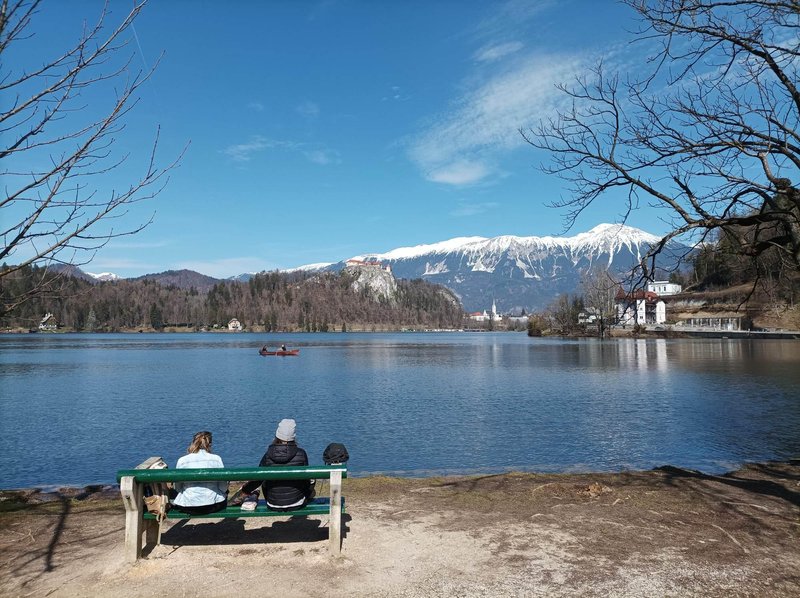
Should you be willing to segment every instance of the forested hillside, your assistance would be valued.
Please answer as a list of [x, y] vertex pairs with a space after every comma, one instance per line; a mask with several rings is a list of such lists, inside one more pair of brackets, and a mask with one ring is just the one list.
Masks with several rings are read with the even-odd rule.
[[459, 302], [448, 289], [419, 280], [397, 280], [396, 296], [374, 298], [368, 290], [353, 291], [354, 272], [350, 271], [311, 274], [307, 273], [267, 273], [256, 275], [247, 282], [220, 281], [205, 294], [195, 288], [183, 289], [176, 286], [165, 286], [148, 279], [91, 282], [66, 275], [49, 275], [38, 269], [29, 268], [4, 278], [0, 294], [6, 306], [15, 296], [20, 296], [33, 285], [44, 285], [45, 292], [14, 309], [0, 321], [3, 329], [35, 328], [45, 313], [53, 313], [60, 329], [82, 331], [113, 331], [183, 327], [193, 329], [223, 327], [233, 318], [237, 318], [247, 329], [273, 331], [329, 331], [347, 329], [397, 329], [405, 327], [450, 328], [461, 326], [463, 314]]

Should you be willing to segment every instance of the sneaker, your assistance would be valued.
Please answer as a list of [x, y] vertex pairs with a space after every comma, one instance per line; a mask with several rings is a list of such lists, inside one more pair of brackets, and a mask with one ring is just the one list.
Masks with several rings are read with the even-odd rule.
[[256, 510], [258, 503], [258, 492], [249, 494], [241, 505], [240, 509], [243, 511], [252, 511]]

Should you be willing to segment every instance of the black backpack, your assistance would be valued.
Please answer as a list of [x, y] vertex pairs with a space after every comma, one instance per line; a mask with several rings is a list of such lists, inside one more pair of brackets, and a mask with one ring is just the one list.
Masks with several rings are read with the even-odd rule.
[[340, 443], [330, 443], [323, 452], [323, 460], [326, 465], [339, 464], [343, 464], [347, 462], [349, 458], [348, 452], [345, 446]]

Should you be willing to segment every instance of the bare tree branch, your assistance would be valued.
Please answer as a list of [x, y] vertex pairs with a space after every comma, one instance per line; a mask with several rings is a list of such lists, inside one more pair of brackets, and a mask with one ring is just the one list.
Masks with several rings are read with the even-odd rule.
[[550, 154], [543, 170], [567, 181], [570, 196], [553, 205], [565, 210], [565, 228], [569, 229], [586, 207], [615, 189], [628, 191], [622, 222], [644, 201], [670, 213], [672, 230], [642, 260], [643, 281], [654, 273], [656, 256], [679, 237], [693, 242], [714, 230], [735, 238], [741, 254], [756, 257], [766, 252], [782, 252], [800, 271], [800, 72], [800, 2], [793, 0], [623, 0], [642, 17], [636, 41], [658, 42], [657, 50], [646, 60], [651, 69], [638, 79], [623, 80], [600, 65], [569, 87], [561, 87], [572, 106], [538, 127], [520, 132], [527, 143]]
[[[113, 238], [138, 233], [154, 220], [152, 215], [143, 217], [140, 222], [115, 228], [114, 223], [128, 214], [130, 206], [157, 196], [168, 181], [168, 175], [183, 155], [162, 165], [157, 159], [160, 128], [154, 124], [154, 138], [143, 174], [120, 190], [108, 185], [106, 177], [131, 157], [117, 152], [117, 140], [132, 109], [136, 106], [141, 87], [149, 80], [159, 61], [147, 72], [133, 70], [125, 36], [147, 1], [137, 0], [120, 23], [107, 31], [108, 9], [104, 7], [95, 25], [83, 30], [73, 47], [35, 67], [14, 66], [14, 61], [3, 59], [12, 48], [23, 47], [39, 9], [39, 0], [2, 0], [0, 7], [0, 93], [14, 100], [0, 112], [0, 119], [3, 192], [0, 196], [1, 224], [0, 261], [12, 260], [0, 270], [0, 282], [31, 265], [43, 266], [40, 283], [28, 295], [54, 287], [54, 276], [46, 276], [48, 264], [84, 265]], [[0, 306], [0, 315], [24, 302], [27, 297], [15, 297]], [[87, 88], [93, 91], [91, 104], [80, 98]], [[105, 110], [99, 105], [103, 97], [109, 98]]]

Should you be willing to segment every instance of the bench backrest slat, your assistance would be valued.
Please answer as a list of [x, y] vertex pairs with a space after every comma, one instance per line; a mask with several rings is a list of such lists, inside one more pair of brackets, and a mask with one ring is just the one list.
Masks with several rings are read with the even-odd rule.
[[317, 479], [328, 479], [332, 471], [342, 471], [342, 478], [347, 478], [347, 471], [346, 466], [334, 466], [232, 468], [210, 468], [156, 469], [147, 470], [137, 469], [121, 470], [116, 473], [118, 483], [123, 477], [130, 476], [134, 477], [138, 483], [165, 482], [237, 481], [274, 480]]

